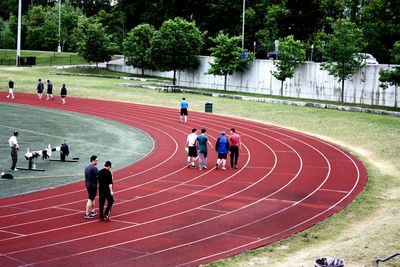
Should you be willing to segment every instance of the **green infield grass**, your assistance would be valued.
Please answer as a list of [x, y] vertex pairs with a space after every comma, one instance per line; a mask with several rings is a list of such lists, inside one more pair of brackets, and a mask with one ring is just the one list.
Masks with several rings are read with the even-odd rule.
[[[14, 78], [16, 97], [19, 92], [36, 92], [36, 82], [39, 77], [43, 80], [51, 79], [55, 85], [57, 95], [62, 83], [66, 83], [70, 96], [86, 97], [147, 104], [174, 108], [178, 109], [180, 99], [185, 96], [189, 103], [190, 110], [203, 111], [205, 102], [213, 102], [213, 112], [219, 114], [247, 119], [284, 127], [312, 135], [334, 143], [348, 150], [363, 161], [368, 170], [369, 180], [363, 193], [344, 210], [312, 228], [277, 243], [224, 260], [209, 264], [209, 266], [313, 266], [316, 258], [326, 256], [342, 258], [346, 261], [346, 266], [374, 266], [376, 257], [385, 257], [399, 251], [400, 229], [400, 118], [380, 115], [274, 104], [259, 103], [191, 94], [187, 95], [176, 93], [160, 93], [156, 90], [117, 86], [121, 81], [117, 79], [53, 75], [58, 71], [52, 68], [14, 68], [0, 68], [0, 90], [7, 90], [7, 82], [10, 77]], [[396, 259], [383, 266], [400, 266], [400, 260]], [[2, 111], [2, 119], [6, 115]]]
[[[106, 160], [113, 162], [113, 169], [117, 169], [136, 161], [142, 158], [150, 152], [153, 146], [152, 139], [145, 133], [129, 126], [111, 121], [77, 113], [20, 105], [0, 103], [2, 118], [0, 125], [0, 135], [4, 141], [0, 143], [0, 168], [2, 172], [10, 173], [14, 176], [14, 180], [0, 179], [0, 197], [8, 196], [55, 186], [83, 179], [83, 169], [88, 165], [91, 155], [97, 155], [99, 159], [99, 169]], [[7, 140], [15, 130], [19, 132], [18, 141], [20, 148], [17, 167], [29, 168], [27, 159], [23, 156], [29, 151], [42, 151], [49, 146], [53, 148], [58, 147], [65, 143], [68, 145], [70, 153], [66, 159], [80, 158], [78, 162], [59, 162], [39, 157], [34, 159], [35, 169], [41, 169], [45, 171], [34, 171], [20, 170], [16, 172], [10, 172], [11, 160]], [[56, 151], [51, 154], [51, 159], [60, 159], [60, 152]]]

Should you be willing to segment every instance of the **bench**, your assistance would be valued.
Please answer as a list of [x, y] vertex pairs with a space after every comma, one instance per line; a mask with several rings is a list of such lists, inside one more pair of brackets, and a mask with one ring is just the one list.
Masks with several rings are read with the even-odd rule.
[[160, 93], [162, 91], [167, 93], [170, 92], [174, 93], [175, 92], [180, 92], [180, 89], [176, 87], [178, 86], [172, 84], [168, 85], [165, 85], [161, 88], [159, 90]]

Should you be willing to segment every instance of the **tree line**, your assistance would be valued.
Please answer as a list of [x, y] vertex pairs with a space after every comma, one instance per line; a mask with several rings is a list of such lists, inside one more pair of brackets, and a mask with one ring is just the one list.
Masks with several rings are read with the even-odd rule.
[[[399, 0], [256, 0], [221, 0], [217, 1], [201, 0], [173, 1], [135, 0], [120, 0], [116, 1], [108, 0], [68, 0], [62, 1], [61, 19], [61, 36], [58, 38], [58, 1], [52, 0], [25, 0], [22, 6], [23, 14], [22, 45], [23, 49], [56, 50], [59, 38], [64, 51], [76, 51], [79, 40], [72, 32], [83, 20], [91, 18], [100, 23], [115, 45], [116, 50], [122, 53], [123, 49], [123, 42], [127, 33], [140, 24], [147, 23], [158, 29], [166, 20], [179, 17], [196, 24], [200, 31], [206, 33], [208, 37], [214, 38], [220, 31], [232, 36], [242, 35], [242, 9], [245, 2], [244, 49], [255, 52], [256, 58], [265, 58], [267, 52], [274, 49], [274, 41], [291, 35], [305, 45], [308, 59], [313, 51], [313, 60], [322, 60], [322, 50], [325, 44], [325, 40], [316, 41], [321, 34], [329, 34], [333, 32], [332, 26], [334, 22], [342, 19], [352, 22], [359, 28], [363, 30], [363, 37], [366, 44], [362, 52], [372, 53], [381, 63], [391, 63], [392, 58], [389, 50], [393, 48], [395, 42], [400, 39], [400, 5]], [[11, 49], [15, 47], [17, 5], [19, 1], [11, 0], [2, 0], [0, 4], [0, 46]], [[204, 45], [200, 53], [207, 55], [212, 44], [211, 38], [206, 38]]]

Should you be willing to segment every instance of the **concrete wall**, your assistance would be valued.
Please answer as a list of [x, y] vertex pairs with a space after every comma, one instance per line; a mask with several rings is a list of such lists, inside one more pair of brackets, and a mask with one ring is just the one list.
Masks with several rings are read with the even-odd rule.
[[[331, 76], [326, 71], [320, 70], [320, 63], [310, 62], [306, 62], [296, 69], [295, 76], [291, 79], [287, 79], [284, 83], [283, 92], [283, 96], [312, 99], [338, 101], [340, 98], [341, 84]], [[391, 86], [385, 90], [379, 87], [379, 69], [388, 68], [386, 65], [368, 65], [361, 69], [350, 79], [345, 82], [345, 102], [360, 104], [368, 104], [386, 106], [395, 106], [395, 87]], [[227, 78], [227, 90], [262, 94], [279, 95], [281, 83], [271, 75], [271, 70], [275, 69], [272, 60], [254, 60], [250, 65], [248, 70], [242, 73], [235, 73]], [[197, 69], [181, 71], [177, 73], [177, 85], [183, 86], [224, 90], [224, 76], [205, 75], [209, 67], [210, 57], [201, 56], [199, 65]], [[141, 70], [124, 65], [114, 64], [107, 64], [109, 69], [123, 72], [141, 74]], [[172, 72], [163, 72], [146, 70], [144, 74], [172, 78], [173, 76]], [[396, 106], [400, 106], [399, 99]]]

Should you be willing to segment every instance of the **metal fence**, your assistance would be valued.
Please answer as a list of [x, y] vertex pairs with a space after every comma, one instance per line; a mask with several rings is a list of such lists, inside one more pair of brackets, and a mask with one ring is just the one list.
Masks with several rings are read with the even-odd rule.
[[[44, 66], [52, 66], [69, 65], [73, 65], [85, 63], [78, 55], [70, 55], [68, 56], [58, 56], [42, 57], [38, 56], [34, 57], [35, 59], [35, 64], [23, 64], [23, 60], [21, 60], [22, 59], [29, 58], [33, 58], [31, 57], [22, 57], [20, 58], [20, 66], [24, 66], [22, 65], [29, 66], [35, 65]], [[6, 57], [8, 58], [1, 58], [0, 56], [0, 65], [11, 66], [16, 66], [16, 58]]]

